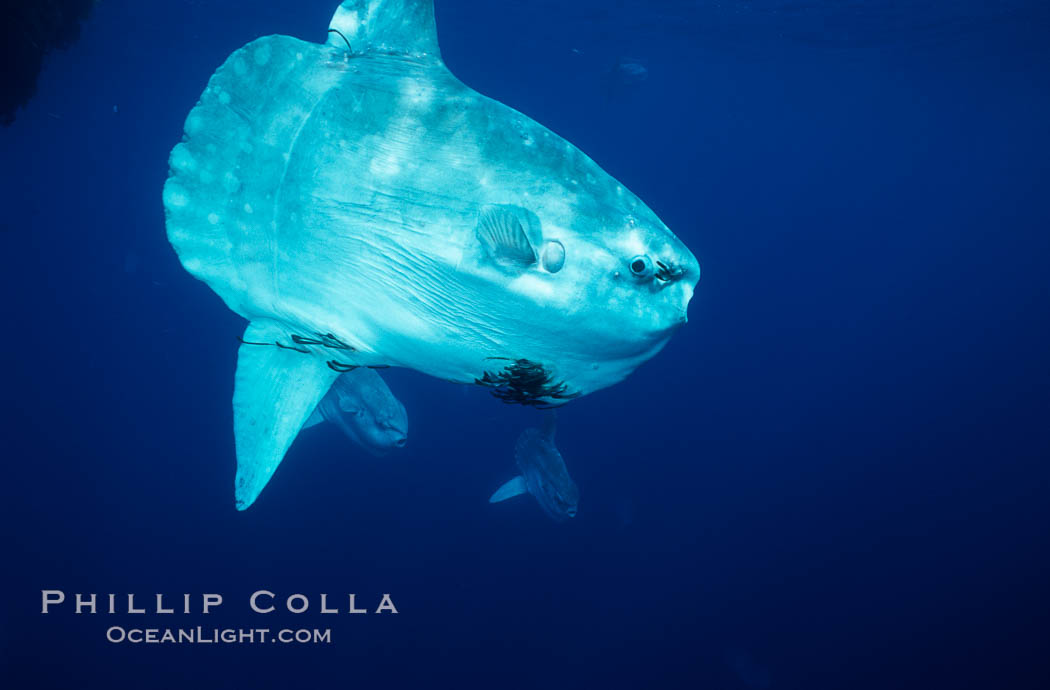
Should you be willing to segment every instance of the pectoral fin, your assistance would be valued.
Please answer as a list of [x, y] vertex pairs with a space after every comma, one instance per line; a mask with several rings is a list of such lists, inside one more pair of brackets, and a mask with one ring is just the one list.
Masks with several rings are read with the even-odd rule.
[[527, 493], [527, 489], [525, 481], [523, 477], [519, 475], [513, 478], [504, 484], [490, 497], [489, 502], [492, 503], [500, 502], [521, 494]]
[[521, 270], [534, 265], [537, 261], [536, 252], [524, 225], [530, 221], [522, 208], [504, 205], [493, 205], [482, 208], [476, 229], [477, 237], [489, 258], [498, 265], [508, 269]]
[[235, 497], [237, 510], [244, 510], [252, 504], [266, 485], [300, 430], [339, 374], [328, 367], [323, 360], [300, 352], [257, 343], [272, 343], [282, 335], [276, 326], [264, 322], [250, 324], [244, 336], [238, 355], [233, 402], [237, 470], [235, 482]]

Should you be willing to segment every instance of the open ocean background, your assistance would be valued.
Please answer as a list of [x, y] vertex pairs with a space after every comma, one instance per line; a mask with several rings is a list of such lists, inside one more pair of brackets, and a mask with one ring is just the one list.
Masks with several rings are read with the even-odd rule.
[[[336, 0], [103, 1], [95, 8], [74, 45], [49, 56], [34, 99], [0, 135], [0, 289], [3, 295], [1, 687], [10, 688], [742, 688], [1050, 688], [1050, 313], [1050, 7], [1043, 1], [619, 0], [603, 2], [436, 0], [444, 61], [466, 84], [529, 115], [577, 145], [649, 204], [699, 258], [703, 270], [687, 323], [663, 352], [622, 383], [561, 409], [558, 444], [581, 491], [579, 516], [557, 525], [529, 497], [491, 506], [487, 496], [514, 473], [513, 441], [539, 414], [405, 370], [383, 374], [410, 414], [409, 445], [381, 460], [365, 456], [330, 425], [303, 433], [254, 508], [234, 511], [231, 399], [237, 340], [246, 324], [181, 267], [165, 236], [161, 191], [171, 149], [208, 78], [230, 53], [259, 35], [279, 33], [322, 42]], [[109, 625], [332, 628], [332, 645], [130, 645], [105, 642]], [[216, 613], [166, 616], [39, 614], [41, 588], [76, 593], [222, 593], [226, 602]], [[398, 616], [252, 615], [246, 597], [257, 588], [341, 600], [350, 591], [373, 609], [384, 591], [393, 594]]]

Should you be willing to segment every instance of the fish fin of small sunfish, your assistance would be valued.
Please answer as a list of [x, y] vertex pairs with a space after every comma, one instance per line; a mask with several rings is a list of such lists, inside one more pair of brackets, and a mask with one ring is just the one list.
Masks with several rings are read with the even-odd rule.
[[328, 367], [324, 360], [296, 351], [263, 344], [275, 342], [284, 334], [277, 326], [268, 322], [252, 322], [246, 331], [238, 353], [233, 404], [237, 472], [235, 482], [235, 497], [237, 510], [244, 510], [252, 504], [266, 485], [300, 430], [339, 374]]
[[544, 414], [543, 422], [541, 431], [543, 436], [552, 443], [554, 442], [557, 423], [557, 417], [554, 410], [547, 410]]
[[490, 497], [489, 502], [492, 503], [500, 502], [528, 492], [524, 478], [519, 475], [506, 482]]
[[325, 421], [324, 417], [316, 407], [307, 420], [303, 425], [302, 429], [304, 429], [320, 424]]
[[500, 205], [485, 206], [481, 212], [476, 229], [477, 236], [489, 257], [494, 261], [504, 266], [519, 269], [524, 269], [535, 264], [537, 260], [535, 250], [523, 224], [521, 214], [516, 207]]

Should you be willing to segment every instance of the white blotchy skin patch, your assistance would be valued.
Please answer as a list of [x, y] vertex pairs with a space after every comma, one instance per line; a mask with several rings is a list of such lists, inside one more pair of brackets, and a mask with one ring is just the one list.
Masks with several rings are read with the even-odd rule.
[[189, 203], [189, 199], [182, 188], [173, 183], [169, 183], [165, 186], [164, 193], [164, 201], [166, 205], [176, 208], [185, 208]]
[[181, 172], [190, 172], [196, 169], [197, 164], [194, 157], [184, 145], [180, 144], [173, 149], [171, 160], [172, 166]]
[[649, 250], [648, 246], [639, 230], [633, 229], [622, 236], [622, 241], [618, 243], [624, 257], [629, 258], [638, 255], [646, 255]]
[[390, 177], [400, 172], [400, 161], [399, 157], [391, 153], [384, 153], [375, 157], [371, 162], [369, 168], [372, 174], [384, 177]]
[[433, 101], [434, 95], [434, 91], [431, 85], [421, 82], [417, 79], [405, 78], [400, 81], [399, 86], [403, 102], [410, 106], [422, 108], [427, 106]]
[[224, 176], [223, 181], [223, 185], [228, 193], [233, 194], [240, 188], [240, 180], [231, 172], [227, 172]]
[[260, 66], [264, 66], [269, 62], [272, 52], [269, 44], [263, 43], [258, 47], [254, 53], [254, 61]]
[[[543, 205], [541, 210], [548, 217], [559, 218], [570, 219], [576, 216], [576, 194], [568, 193], [563, 193], [556, 195], [548, 195], [542, 198]], [[564, 235], [568, 233], [559, 228], [554, 228]], [[557, 237], [557, 234], [550, 234], [549, 237]]]
[[527, 273], [509, 282], [508, 287], [521, 294], [529, 297], [539, 302], [547, 302], [556, 296], [556, 292], [551, 282], [543, 277], [532, 273]]
[[341, 27], [336, 27], [344, 29], [344, 33], [351, 35], [355, 34], [359, 30], [360, 24], [360, 20], [359, 16], [356, 12], [350, 13], [349, 12], [342, 16]]
[[379, 5], [382, 3], [374, 2], [368, 4], [368, 13], [365, 21], [370, 23], [374, 21], [376, 12], [379, 10]]
[[426, 134], [426, 129], [417, 117], [407, 114], [392, 122], [388, 128], [386, 136], [387, 139], [398, 138], [404, 138], [414, 136], [420, 136]]

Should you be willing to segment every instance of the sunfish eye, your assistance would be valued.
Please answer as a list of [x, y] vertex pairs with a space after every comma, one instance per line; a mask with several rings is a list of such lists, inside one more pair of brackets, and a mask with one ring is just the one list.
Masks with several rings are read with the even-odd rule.
[[651, 277], [654, 272], [653, 263], [649, 256], [643, 255], [637, 255], [630, 260], [629, 267], [633, 275], [638, 278], [642, 279]]

